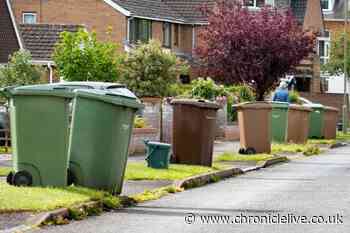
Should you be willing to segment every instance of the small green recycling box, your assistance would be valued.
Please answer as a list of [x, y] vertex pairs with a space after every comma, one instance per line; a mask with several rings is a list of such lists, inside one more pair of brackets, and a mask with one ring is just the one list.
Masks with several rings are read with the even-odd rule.
[[147, 150], [147, 152], [146, 159], [148, 167], [162, 169], [167, 169], [169, 166], [170, 157], [171, 153], [171, 146], [170, 144], [158, 142], [144, 140]]

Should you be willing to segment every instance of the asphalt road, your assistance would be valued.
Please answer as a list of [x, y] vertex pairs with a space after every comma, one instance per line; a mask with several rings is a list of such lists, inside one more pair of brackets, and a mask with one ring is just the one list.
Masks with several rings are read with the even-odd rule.
[[[75, 233], [116, 233], [125, 232], [132, 233], [137, 232], [148, 233], [183, 232], [202, 233], [237, 232], [241, 233], [250, 232], [259, 233], [266, 232], [287, 233], [291, 232], [344, 233], [350, 232], [350, 146], [333, 150], [329, 153], [324, 155], [311, 157], [264, 169], [244, 175], [226, 180], [207, 186], [168, 196], [156, 201], [149, 202], [138, 207], [127, 209], [121, 211], [108, 213], [64, 226], [53, 226], [34, 231], [36, 232]], [[259, 216], [249, 218], [257, 220], [258, 218], [266, 220], [268, 216], [275, 221], [278, 214], [282, 220], [283, 216], [295, 216], [294, 220], [302, 216], [308, 217], [319, 216], [338, 215], [338, 224], [234, 224], [234, 221], [244, 221], [244, 217], [240, 218], [235, 216]], [[204, 224], [205, 218], [200, 216], [221, 216], [228, 215], [230, 220], [228, 224]], [[195, 216], [195, 223], [191, 224], [185, 223], [185, 216], [192, 212]], [[193, 220], [193, 217], [186, 220]]]

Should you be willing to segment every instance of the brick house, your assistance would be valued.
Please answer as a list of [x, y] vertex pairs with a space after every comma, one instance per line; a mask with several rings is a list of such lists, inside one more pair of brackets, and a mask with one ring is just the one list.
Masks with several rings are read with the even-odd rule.
[[[201, 13], [199, 9], [203, 4], [214, 5], [214, 0], [195, 0], [191, 1], [181, 0], [89, 0], [62, 0], [58, 1], [54, 0], [11, 0], [14, 13], [18, 23], [61, 24], [77, 24], [84, 25], [87, 29], [96, 31], [99, 39], [105, 40], [109, 38], [119, 44], [122, 49], [129, 50], [136, 41], [146, 41], [151, 38], [159, 40], [165, 48], [171, 49], [179, 56], [189, 59], [192, 59], [192, 51], [198, 42], [197, 32], [200, 27], [207, 24], [207, 20]], [[283, 8], [290, 7], [301, 24], [307, 29], [321, 30], [323, 26], [322, 16], [320, 6], [320, 0], [250, 0], [245, 4], [254, 11], [260, 7], [265, 4], [273, 5], [279, 8]], [[111, 34], [105, 33], [111, 29]]]
[[[318, 38], [318, 51], [321, 60], [321, 64], [326, 64], [330, 57], [330, 49], [332, 41], [336, 40], [340, 34], [344, 32], [344, 0], [323, 0], [323, 10], [325, 26], [325, 36]], [[327, 93], [342, 94], [344, 90], [343, 85], [344, 87], [344, 80], [342, 75], [336, 76], [330, 76], [324, 73], [321, 75], [326, 84], [327, 89], [326, 90]]]
[[47, 68], [47, 74], [45, 78], [50, 82], [58, 81], [59, 77], [55, 73], [55, 68], [52, 56], [54, 49], [55, 45], [59, 40], [60, 33], [64, 31], [73, 32], [77, 32], [82, 26], [78, 25], [46, 24], [19, 24], [18, 29], [19, 27], [20, 36], [23, 43], [23, 48], [31, 52], [32, 60], [33, 64], [39, 65], [43, 66]]

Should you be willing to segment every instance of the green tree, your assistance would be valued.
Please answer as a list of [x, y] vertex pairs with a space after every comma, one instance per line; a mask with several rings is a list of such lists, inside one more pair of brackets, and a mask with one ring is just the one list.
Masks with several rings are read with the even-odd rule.
[[168, 96], [171, 91], [171, 84], [175, 83], [178, 75], [183, 72], [186, 72], [187, 66], [176, 57], [176, 55], [162, 48], [159, 42], [152, 40], [147, 44], [140, 44], [125, 57], [123, 68], [123, 82], [134, 92], [140, 97], [150, 96], [155, 97], [155, 96], [160, 97]]
[[[336, 75], [343, 74], [344, 72], [344, 43], [345, 35], [346, 34], [342, 33], [333, 41], [332, 41], [329, 61], [324, 65], [322, 66], [322, 70], [327, 72], [332, 75]], [[347, 45], [347, 54], [348, 54], [346, 59], [347, 67], [347, 73], [350, 74], [350, 39], [349, 34], [346, 35]]]
[[115, 82], [120, 77], [120, 66], [121, 56], [117, 51], [117, 45], [111, 42], [101, 42], [97, 40], [95, 33], [90, 33], [82, 29], [75, 33], [69, 32], [63, 32], [60, 36], [60, 42], [56, 45], [53, 57], [60, 76], [69, 81], [102, 81]]
[[0, 86], [4, 87], [6, 86], [19, 85], [23, 85], [36, 84], [41, 82], [41, 77], [43, 76], [44, 72], [43, 68], [32, 64], [32, 58], [30, 52], [25, 50], [21, 50], [13, 53], [9, 58], [9, 63], [1, 68], [0, 66]]

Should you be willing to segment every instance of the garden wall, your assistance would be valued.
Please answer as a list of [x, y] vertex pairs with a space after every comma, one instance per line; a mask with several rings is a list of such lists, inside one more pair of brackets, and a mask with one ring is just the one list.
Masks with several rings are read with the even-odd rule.
[[129, 154], [132, 154], [145, 153], [146, 148], [145, 147], [144, 140], [158, 141], [159, 139], [159, 130], [154, 128], [134, 128], [133, 131], [130, 143], [129, 150]]
[[[160, 110], [160, 99], [150, 98], [143, 98], [142, 100], [145, 107], [142, 114], [148, 124], [152, 127], [160, 130], [160, 119], [161, 115]], [[162, 137], [162, 141], [168, 143], [172, 143], [172, 135], [173, 113], [173, 108], [170, 104], [171, 99], [164, 99], [162, 107], [163, 109], [163, 124]], [[223, 104], [221, 109], [218, 110], [217, 119], [217, 124], [216, 137], [221, 137], [221, 138], [225, 137], [225, 129], [227, 125], [227, 111], [226, 104], [227, 103]]]

